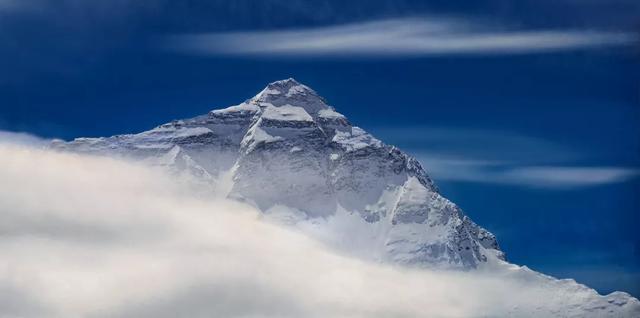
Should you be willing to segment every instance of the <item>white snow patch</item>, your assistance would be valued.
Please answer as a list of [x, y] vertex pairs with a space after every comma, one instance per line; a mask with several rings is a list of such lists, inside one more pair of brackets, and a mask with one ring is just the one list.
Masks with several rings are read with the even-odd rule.
[[282, 137], [269, 135], [267, 132], [260, 128], [261, 127], [256, 126], [252, 134], [252, 140], [255, 142], [267, 142], [265, 143], [272, 142], [282, 140]]
[[241, 146], [247, 148], [247, 151], [252, 151], [256, 145], [263, 142], [266, 143], [274, 142], [282, 140], [284, 138], [277, 136], [273, 136], [269, 134], [260, 127], [262, 119], [259, 119], [249, 130], [247, 134], [241, 142]]
[[75, 142], [91, 144], [94, 144], [105, 140], [105, 138], [103, 137], [95, 138], [82, 137], [78, 138], [75, 138], [74, 141]]
[[252, 98], [254, 100], [258, 100], [262, 98], [263, 96], [268, 95], [280, 95], [281, 93], [280, 91], [275, 89], [271, 89], [268, 87], [264, 89], [263, 90]]
[[358, 127], [352, 127], [350, 131], [337, 131], [333, 139], [333, 141], [339, 144], [348, 152], [354, 151], [368, 147], [382, 147], [382, 142]]
[[322, 109], [318, 112], [318, 116], [323, 118], [332, 119], [336, 119], [345, 118], [345, 116], [339, 113], [332, 109], [328, 108], [324, 109]]
[[312, 91], [310, 88], [305, 85], [299, 84], [300, 85], [295, 85], [289, 88], [289, 89], [285, 95], [285, 96], [290, 97], [297, 94], [303, 94], [307, 92]]
[[212, 133], [211, 129], [204, 127], [186, 127], [164, 126], [164, 125], [153, 129], [149, 131], [138, 134], [138, 136], [145, 136], [161, 134], [162, 135], [166, 135], [171, 138], [181, 138], [201, 135], [205, 134]]
[[259, 111], [259, 107], [256, 105], [249, 103], [241, 103], [241, 104], [217, 110], [213, 110], [212, 113], [217, 115], [219, 114], [223, 114], [241, 112], [255, 112]]
[[271, 106], [266, 108], [261, 118], [272, 120], [285, 121], [302, 121], [306, 122], [313, 121], [312, 117], [308, 114], [304, 108], [290, 105], [289, 104], [277, 107]]
[[175, 137], [186, 137], [203, 135], [205, 134], [212, 133], [212, 130], [208, 128], [204, 127], [184, 127], [186, 128], [181, 128], [175, 131]]
[[148, 144], [135, 144], [134, 147], [138, 149], [153, 149], [164, 150], [169, 149], [175, 145], [168, 143], [150, 143]]

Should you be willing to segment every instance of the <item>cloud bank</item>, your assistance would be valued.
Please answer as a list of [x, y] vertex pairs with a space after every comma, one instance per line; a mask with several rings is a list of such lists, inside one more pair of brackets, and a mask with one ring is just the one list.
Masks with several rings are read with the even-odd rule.
[[[0, 143], [0, 317], [373, 317], [401, 317], [548, 316], [555, 310], [581, 310], [584, 303], [597, 297], [594, 291], [570, 281], [556, 281], [513, 265], [500, 272], [457, 273], [398, 268], [365, 262], [340, 255], [301, 234], [263, 221], [255, 210], [248, 206], [217, 198], [206, 188], [167, 176], [156, 170], [111, 159], [56, 153]], [[570, 287], [571, 298], [567, 300], [567, 290], [564, 286]]]
[[49, 144], [50, 140], [45, 139], [26, 133], [21, 132], [1, 131], [0, 129], [0, 143], [6, 144], [21, 145], [38, 147], [39, 146], [43, 147]]
[[381, 57], [447, 55], [453, 54], [464, 55], [475, 55], [516, 54], [588, 49], [602, 47], [630, 45], [638, 41], [637, 37], [631, 33], [576, 30], [528, 30], [508, 31], [492, 29], [483, 24], [448, 18], [402, 18], [314, 28], [260, 31], [232, 32], [176, 35], [167, 39], [167, 45], [170, 49], [191, 54], [204, 55], [284, 56], [374, 56]]

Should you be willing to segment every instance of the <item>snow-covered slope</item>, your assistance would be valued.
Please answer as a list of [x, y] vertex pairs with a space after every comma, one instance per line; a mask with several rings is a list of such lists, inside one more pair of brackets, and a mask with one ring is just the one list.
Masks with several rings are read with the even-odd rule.
[[[212, 111], [205, 115], [171, 122], [142, 133], [101, 138], [79, 138], [69, 142], [55, 141], [51, 148], [84, 153], [116, 155], [165, 166], [177, 172], [193, 174], [216, 186], [232, 198], [250, 203], [262, 210], [267, 218], [289, 224], [347, 253], [371, 260], [440, 268], [492, 270], [498, 268], [513, 271], [513, 265], [506, 263], [494, 235], [476, 224], [455, 204], [443, 197], [418, 161], [395, 147], [385, 144], [362, 129], [353, 125], [310, 88], [291, 79], [271, 83], [257, 95], [238, 105]], [[589, 306], [596, 303], [604, 310], [633, 306], [640, 308], [637, 300], [623, 293], [618, 293], [605, 299], [583, 286], [591, 295], [577, 302]], [[571, 281], [548, 279], [569, 289], [579, 285]]]

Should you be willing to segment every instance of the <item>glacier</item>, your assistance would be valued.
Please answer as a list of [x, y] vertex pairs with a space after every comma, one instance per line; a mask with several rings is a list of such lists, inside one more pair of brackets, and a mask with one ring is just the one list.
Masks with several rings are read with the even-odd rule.
[[420, 163], [414, 158], [394, 146], [386, 144], [352, 123], [309, 87], [291, 78], [271, 83], [255, 96], [237, 105], [217, 110], [192, 118], [173, 121], [141, 133], [97, 138], [78, 138], [68, 142], [60, 140], [53, 141], [49, 147], [56, 150], [96, 155], [115, 156], [164, 167], [177, 174], [185, 173], [195, 176], [226, 197], [250, 204], [262, 211], [265, 219], [294, 227], [343, 253], [371, 261], [415, 267], [484, 272], [499, 272], [535, 279], [571, 296], [564, 300], [574, 316], [624, 316], [640, 313], [640, 302], [626, 293], [616, 292], [602, 297], [591, 289], [572, 280], [560, 280], [508, 263], [494, 235], [474, 222], [454, 203], [444, 197]]

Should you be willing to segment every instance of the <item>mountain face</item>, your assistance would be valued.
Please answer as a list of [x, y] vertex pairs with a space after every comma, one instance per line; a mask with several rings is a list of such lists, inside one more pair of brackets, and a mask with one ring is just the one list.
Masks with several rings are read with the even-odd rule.
[[516, 307], [507, 316], [618, 317], [636, 317], [640, 315], [640, 302], [626, 293], [616, 292], [602, 297], [593, 290], [570, 279], [558, 280], [506, 262], [494, 235], [471, 221], [458, 206], [443, 197], [418, 161], [395, 147], [385, 144], [362, 129], [353, 125], [310, 88], [291, 79], [271, 83], [257, 95], [240, 104], [189, 119], [173, 121], [142, 133], [101, 138], [79, 138], [70, 142], [54, 141], [50, 147], [58, 150], [121, 157], [167, 168], [177, 174], [187, 173], [216, 188], [215, 193], [252, 204], [264, 213], [265, 218], [285, 223], [352, 255], [371, 260], [424, 267], [469, 270], [533, 282], [550, 292], [536, 312], [522, 312]]
[[185, 171], [216, 185], [232, 198], [250, 203], [272, 218], [299, 227], [333, 245], [370, 259], [435, 267], [470, 269], [491, 261], [505, 259], [493, 234], [474, 223], [453, 203], [442, 196], [418, 161], [395, 147], [387, 145], [360, 128], [353, 125], [313, 90], [291, 79], [271, 83], [254, 97], [240, 104], [189, 119], [173, 121], [142, 133], [101, 138], [79, 138], [69, 142], [54, 142], [52, 148], [84, 153], [117, 155], [169, 167], [175, 171]]

